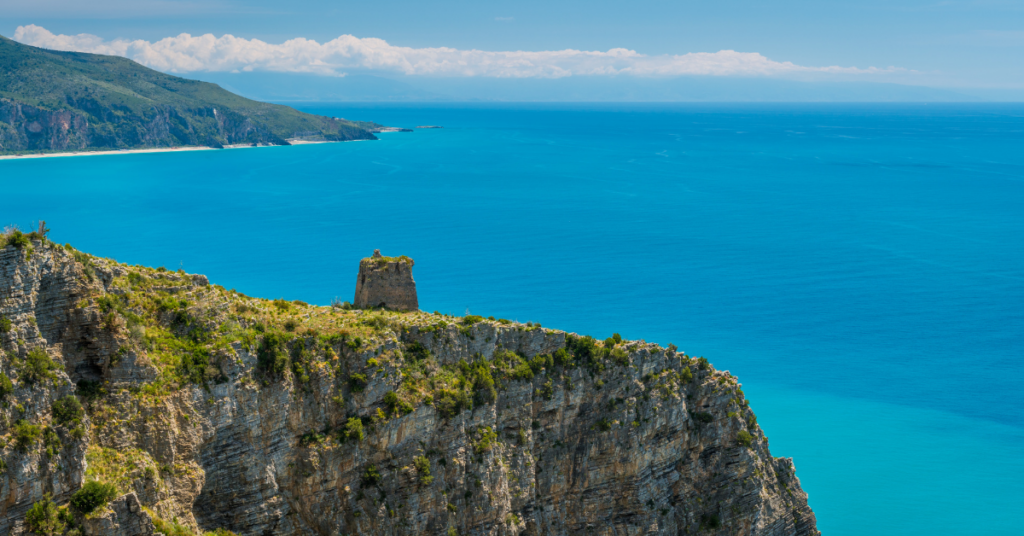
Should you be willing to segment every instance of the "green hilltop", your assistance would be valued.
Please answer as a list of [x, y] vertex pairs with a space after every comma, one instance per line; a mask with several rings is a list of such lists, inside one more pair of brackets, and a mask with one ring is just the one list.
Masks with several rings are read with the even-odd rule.
[[290, 139], [333, 141], [377, 139], [372, 134], [383, 127], [374, 123], [350, 121], [304, 113], [289, 107], [250, 100], [227, 91], [214, 84], [164, 74], [122, 57], [48, 50], [21, 44], [0, 35], [0, 154], [9, 153], [125, 149], [156, 147], [203, 146], [219, 147], [231, 144], [257, 144], [286, 145]]

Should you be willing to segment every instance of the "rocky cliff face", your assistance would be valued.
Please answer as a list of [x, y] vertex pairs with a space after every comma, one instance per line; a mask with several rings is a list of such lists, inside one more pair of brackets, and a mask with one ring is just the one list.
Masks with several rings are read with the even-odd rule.
[[[0, 333], [0, 369], [12, 379], [13, 392], [5, 395], [2, 422], [4, 468], [0, 490], [0, 533], [24, 534], [26, 511], [49, 492], [60, 505], [88, 479], [115, 484], [121, 497], [72, 523], [85, 534], [136, 535], [161, 530], [206, 531], [223, 528], [239, 534], [459, 534], [689, 534], [816, 535], [815, 519], [789, 459], [774, 458], [736, 379], [701, 360], [642, 341], [598, 341], [555, 330], [492, 319], [309, 306], [301, 303], [252, 299], [207, 283], [204, 277], [126, 266], [35, 240], [30, 247], [0, 249], [0, 313], [11, 325]], [[51, 405], [76, 389], [86, 409], [79, 433], [59, 423]], [[52, 378], [31, 380], [30, 352], [44, 349], [57, 366]], [[53, 428], [58, 439], [19, 443], [15, 421]]]
[[418, 300], [415, 283], [412, 275], [413, 259], [406, 257], [385, 257], [376, 249], [373, 256], [362, 260], [359, 267], [354, 304], [358, 308], [381, 307], [392, 310], [405, 311], [418, 311]]
[[240, 114], [210, 108], [183, 111], [171, 106], [154, 106], [144, 115], [125, 114], [94, 102], [73, 102], [74, 109], [49, 110], [0, 98], [0, 151], [73, 151], [91, 148], [123, 149], [140, 147], [211, 146], [246, 143], [282, 145], [288, 142]]

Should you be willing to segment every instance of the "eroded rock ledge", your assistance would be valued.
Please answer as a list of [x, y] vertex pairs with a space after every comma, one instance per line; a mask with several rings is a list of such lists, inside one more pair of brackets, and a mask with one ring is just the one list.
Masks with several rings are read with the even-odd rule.
[[[0, 248], [0, 334], [0, 369], [12, 382], [0, 411], [3, 469], [0, 479], [0, 534], [24, 534], [26, 511], [49, 493], [60, 506], [89, 479], [116, 485], [120, 497], [74, 523], [84, 534], [135, 535], [178, 527], [196, 533], [221, 529], [241, 534], [636, 535], [640, 534], [819, 535], [791, 459], [774, 458], [735, 377], [675, 350], [640, 341], [600, 341], [534, 325], [494, 319], [311, 306], [303, 303], [254, 299], [206, 282], [205, 277], [123, 265], [37, 239], [26, 246]], [[52, 406], [75, 391], [86, 411], [77, 422], [59, 422]], [[28, 365], [32, 351], [42, 349], [55, 365], [49, 377], [38, 377]], [[19, 442], [15, 422], [52, 430], [54, 437]]]

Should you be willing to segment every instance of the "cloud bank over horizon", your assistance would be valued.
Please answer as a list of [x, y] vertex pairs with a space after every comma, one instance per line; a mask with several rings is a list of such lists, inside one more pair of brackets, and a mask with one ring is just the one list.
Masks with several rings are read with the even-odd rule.
[[758, 53], [727, 50], [670, 55], [647, 55], [623, 48], [614, 48], [607, 51], [558, 50], [546, 51], [498, 51], [466, 50], [444, 47], [417, 48], [394, 46], [381, 39], [344, 35], [322, 44], [305, 38], [290, 39], [280, 44], [270, 44], [257, 39], [245, 39], [228, 34], [218, 37], [211, 34], [195, 36], [185, 33], [154, 42], [122, 39], [106, 40], [91, 34], [57, 35], [36, 24], [17, 27], [13, 37], [18, 42], [42, 48], [122, 56], [154, 69], [171, 73], [264, 71], [342, 76], [351, 68], [424, 76], [514, 78], [561, 78], [569, 76], [611, 76], [664, 77], [690, 75], [728, 76], [778, 76], [807, 74], [858, 75], [909, 72], [901, 68], [815, 67], [772, 60]]

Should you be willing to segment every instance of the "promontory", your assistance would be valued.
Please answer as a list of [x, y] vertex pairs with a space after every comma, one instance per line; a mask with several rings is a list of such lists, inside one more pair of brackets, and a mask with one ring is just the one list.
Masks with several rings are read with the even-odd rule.
[[357, 296], [347, 275], [341, 292], [358, 297], [363, 308], [341, 301], [328, 305], [255, 298], [217, 285], [200, 275], [124, 264], [51, 242], [43, 229], [27, 235], [13, 230], [0, 241], [0, 533], [112, 536], [209, 534], [270, 535], [714, 535], [807, 536], [820, 534], [791, 459], [774, 457], [737, 378], [675, 348], [614, 336], [601, 340], [535, 324], [481, 316], [452, 316], [406, 308], [416, 300], [411, 258], [376, 255], [365, 260]]
[[387, 128], [377, 124], [303, 113], [287, 106], [258, 102], [235, 95], [214, 84], [171, 76], [145, 67], [129, 59], [115, 56], [49, 50], [25, 45], [0, 36], [0, 154], [13, 154], [181, 147], [222, 147], [232, 145], [289, 145], [290, 140], [323, 141], [374, 140], [373, 133]]

